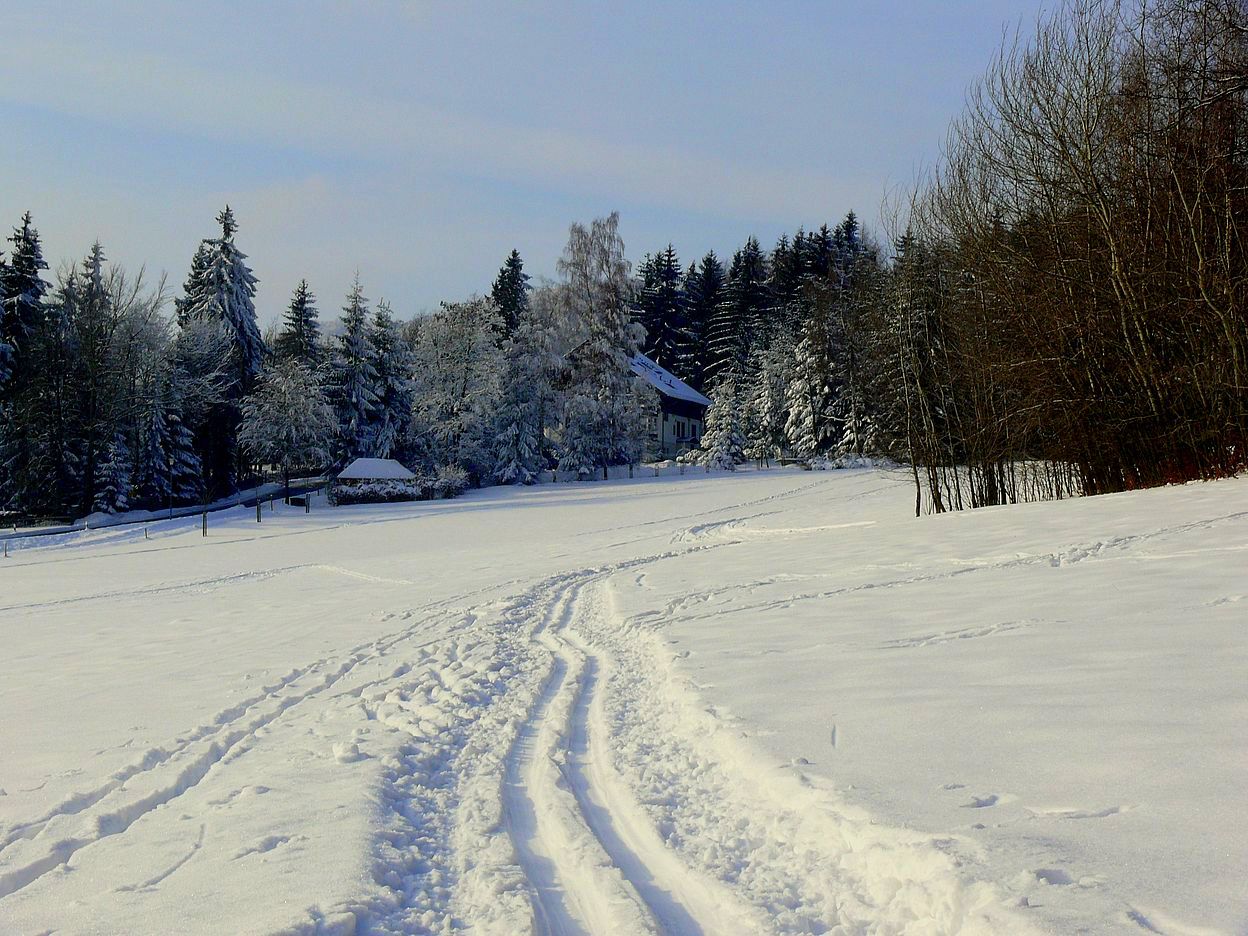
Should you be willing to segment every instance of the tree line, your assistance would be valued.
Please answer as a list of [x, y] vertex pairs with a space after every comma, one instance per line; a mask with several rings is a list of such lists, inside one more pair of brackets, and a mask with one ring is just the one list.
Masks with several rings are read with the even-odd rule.
[[1100, 1], [1063, 3], [1027, 37], [1005, 44], [951, 127], [942, 162], [911, 198], [911, 231], [898, 246], [892, 314], [899, 338], [898, 365], [907, 394], [908, 453], [931, 504], [937, 510], [1037, 498], [1100, 493], [1230, 474], [1244, 468], [1248, 436], [1248, 262], [1248, 10], [1241, 0], [1152, 0], [1142, 3]]
[[701, 444], [683, 457], [731, 469], [746, 460], [887, 457], [909, 465], [916, 484], [916, 512], [1113, 491], [1227, 474], [1243, 469], [1248, 420], [1248, 306], [1243, 219], [1248, 216], [1248, 22], [1240, 0], [1087, 1], [1066, 3], [1040, 20], [1033, 35], [1006, 43], [951, 128], [942, 160], [905, 201], [905, 228], [884, 248], [849, 213], [835, 226], [783, 235], [767, 250], [752, 236], [725, 262], [711, 251], [685, 266], [671, 243], [645, 255], [634, 271], [626, 258], [616, 215], [573, 226], [554, 281], [533, 284], [514, 250], [489, 291], [402, 323], [383, 300], [371, 305], [357, 277], [332, 337], [322, 335], [316, 299], [306, 281], [297, 286], [281, 325], [264, 336], [255, 322], [255, 278], [235, 241], [237, 225], [228, 207], [218, 218], [220, 234], [202, 241], [169, 319], [166, 289], [107, 265], [100, 245], [50, 285], [31, 216], [22, 218], [0, 267], [0, 509], [27, 514], [59, 514], [196, 502], [234, 490], [263, 471], [323, 470], [362, 455], [393, 458], [450, 484], [527, 483], [554, 467], [588, 478], [649, 456], [655, 396], [630, 370], [638, 350], [712, 399]]

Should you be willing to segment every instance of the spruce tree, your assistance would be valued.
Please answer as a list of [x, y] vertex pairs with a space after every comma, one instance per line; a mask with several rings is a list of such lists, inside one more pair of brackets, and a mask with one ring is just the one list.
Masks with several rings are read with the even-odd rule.
[[517, 250], [513, 249], [511, 253], [500, 270], [491, 290], [491, 296], [499, 313], [502, 336], [509, 336], [513, 334], [528, 307], [530, 286], [528, 284], [529, 276], [524, 273], [522, 260]]
[[750, 237], [743, 248], [735, 253], [719, 300], [712, 314], [707, 331], [707, 364], [705, 370], [706, 385], [712, 387], [720, 380], [738, 377], [743, 373], [749, 352], [762, 332], [766, 305], [765, 264], [756, 239]]
[[339, 430], [337, 461], [344, 464], [355, 458], [371, 456], [376, 438], [379, 392], [378, 375], [375, 364], [376, 352], [369, 326], [368, 306], [357, 274], [343, 310], [342, 329], [332, 363], [331, 398], [337, 415]]
[[786, 376], [789, 364], [787, 350], [770, 350], [758, 353], [751, 359], [748, 377], [750, 383], [746, 392], [743, 421], [746, 440], [745, 455], [764, 464], [782, 456], [785, 444], [785, 427], [786, 419], [785, 398], [787, 382]]
[[498, 427], [495, 437], [495, 480], [503, 484], [532, 484], [545, 465], [543, 448], [548, 409], [553, 389], [551, 385], [552, 331], [531, 304], [526, 308], [505, 348], [505, 366], [500, 398]]
[[412, 417], [414, 359], [411, 348], [403, 335], [388, 303], [380, 299], [375, 312], [370, 335], [374, 353], [374, 365], [376, 372], [377, 399], [376, 432], [372, 448], [374, 457], [387, 458], [400, 456]]
[[314, 297], [305, 278], [298, 284], [285, 314], [283, 327], [275, 342], [275, 352], [283, 358], [298, 361], [309, 367], [316, 367], [320, 354], [319, 344], [320, 330], [318, 313]]
[[686, 298], [683, 290], [681, 265], [673, 246], [669, 244], [667, 248], [653, 257], [647, 257], [642, 271], [638, 321], [647, 330], [642, 352], [659, 365], [684, 379], [689, 375], [687, 350], [691, 341], [686, 314]]
[[131, 470], [131, 456], [125, 437], [122, 433], [117, 433], [107, 447], [105, 457], [98, 467], [95, 485], [95, 495], [92, 507], [92, 511], [112, 514], [123, 512], [129, 509], [130, 478]]
[[704, 434], [701, 441], [702, 461], [711, 467], [726, 470], [733, 470], [744, 460], [746, 441], [742, 426], [742, 409], [736, 380], [727, 376], [717, 384], [712, 396], [712, 405], [707, 409]]
[[35, 415], [31, 389], [32, 376], [37, 370], [32, 346], [43, 321], [45, 295], [49, 287], [40, 274], [48, 267], [43, 257], [40, 238], [28, 211], [8, 241], [12, 244], [9, 262], [0, 267], [0, 379], [0, 459], [0, 509], [27, 510], [32, 493], [39, 490], [38, 470], [31, 458]]
[[685, 277], [684, 286], [688, 341], [683, 353], [683, 359], [678, 374], [694, 389], [703, 390], [707, 383], [707, 373], [710, 368], [708, 348], [710, 322], [719, 304], [725, 277], [722, 264], [713, 251], [707, 253], [698, 265], [691, 265]]
[[185, 296], [177, 308], [179, 323], [184, 331], [195, 323], [219, 325], [228, 342], [228, 361], [220, 388], [220, 401], [209, 408], [195, 431], [202, 462], [206, 468], [210, 487], [215, 494], [227, 493], [236, 487], [238, 470], [237, 433], [240, 419], [239, 402], [254, 386], [264, 353], [263, 341], [257, 324], [254, 303], [256, 279], [234, 241], [237, 225], [229, 205], [216, 217], [221, 229], [221, 237], [203, 241], [196, 253], [185, 288]]

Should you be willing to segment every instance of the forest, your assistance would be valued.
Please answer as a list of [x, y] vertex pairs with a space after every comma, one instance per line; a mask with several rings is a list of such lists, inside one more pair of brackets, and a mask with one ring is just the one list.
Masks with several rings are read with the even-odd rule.
[[748, 460], [874, 457], [895, 460], [913, 472], [916, 513], [1101, 493], [1232, 474], [1244, 468], [1248, 428], [1248, 270], [1243, 229], [1248, 213], [1248, 15], [1241, 0], [1163, 0], [1140, 3], [1069, 2], [1004, 44], [951, 126], [939, 162], [890, 202], [886, 240], [863, 229], [852, 211], [834, 225], [787, 233], [766, 249], [752, 235], [727, 259], [708, 252], [686, 264], [670, 243], [629, 264], [615, 214], [572, 227], [555, 280], [531, 283], [518, 250], [506, 257], [492, 286], [411, 321], [399, 321], [386, 301], [370, 302], [358, 277], [333, 327], [322, 330], [319, 302], [307, 280], [297, 284], [281, 323], [262, 333], [254, 306], [256, 279], [241, 248], [239, 222], [227, 206], [194, 255], [180, 291], [108, 264], [103, 245], [92, 245], [81, 262], [50, 275], [32, 215], [19, 220], [0, 263], [0, 510], [13, 520], [201, 503], [268, 477], [329, 470], [359, 456], [393, 457], [447, 487], [530, 482], [552, 466], [588, 478], [647, 458], [647, 416], [656, 401], [629, 368], [638, 350], [712, 399], [700, 448], [683, 457], [729, 469]]

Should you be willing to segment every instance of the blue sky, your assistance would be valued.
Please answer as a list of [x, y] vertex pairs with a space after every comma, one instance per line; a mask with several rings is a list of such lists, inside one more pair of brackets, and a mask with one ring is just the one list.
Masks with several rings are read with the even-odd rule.
[[265, 321], [279, 314], [299, 278], [307, 276], [326, 318], [335, 315], [357, 267], [369, 297], [386, 297], [404, 317], [487, 288], [504, 257], [515, 246], [534, 275], [552, 275], [570, 223], [618, 210], [629, 255], [635, 260], [672, 242], [686, 263], [711, 248], [726, 256], [751, 233], [769, 246], [781, 231], [835, 222], [850, 208], [875, 227], [884, 195], [936, 158], [945, 128], [1007, 30], [1031, 23], [1040, 6], [1035, 0], [964, 2], [497, 3], [360, 0], [243, 3], [109, 2], [23, 4], [6, 12], [0, 70], [0, 223], [10, 228], [27, 207], [33, 212], [51, 263], [81, 256], [98, 236], [111, 259], [180, 284], [199, 239], [214, 234], [214, 214], [229, 201], [241, 223], [238, 239], [261, 281], [257, 304]]

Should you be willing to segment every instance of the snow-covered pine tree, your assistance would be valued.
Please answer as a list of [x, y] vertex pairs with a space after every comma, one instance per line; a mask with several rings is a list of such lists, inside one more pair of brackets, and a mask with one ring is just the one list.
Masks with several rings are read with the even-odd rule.
[[750, 237], [744, 247], [735, 253], [720, 299], [711, 317], [707, 334], [708, 360], [706, 378], [708, 387], [729, 376], [738, 377], [743, 373], [750, 350], [756, 346], [764, 346], [770, 337], [769, 318], [771, 304], [767, 281], [766, 260], [755, 238]]
[[319, 340], [320, 334], [319, 319], [314, 297], [305, 278], [297, 286], [284, 316], [283, 326], [275, 342], [275, 352], [280, 356], [299, 361], [310, 368], [318, 365], [320, 354]]
[[102, 477], [100, 466], [119, 434], [126, 428], [118, 423], [125, 414], [120, 411], [116, 347], [119, 318], [111, 290], [105, 280], [103, 248], [97, 241], [83, 262], [71, 310], [72, 322], [77, 344], [76, 379], [78, 386], [78, 406], [83, 488], [79, 504], [84, 511], [96, 509], [97, 479]]
[[517, 250], [513, 249], [496, 277], [491, 292], [491, 296], [498, 311], [501, 335], [510, 337], [516, 329], [528, 306], [529, 300], [529, 276], [523, 272], [523, 263]]
[[185, 296], [177, 308], [179, 324], [184, 331], [197, 323], [217, 324], [227, 340], [227, 357], [218, 401], [208, 408], [195, 429], [201, 460], [207, 472], [209, 485], [213, 493], [222, 494], [235, 489], [238, 469], [237, 434], [239, 419], [239, 402], [253, 387], [259, 372], [264, 352], [263, 340], [256, 321], [254, 298], [257, 281], [234, 241], [237, 226], [231, 209], [227, 206], [216, 218], [221, 227], [221, 237], [200, 242], [185, 288]]
[[374, 354], [374, 365], [377, 375], [377, 402], [376, 431], [372, 448], [372, 456], [382, 458], [395, 457], [406, 440], [412, 416], [414, 358], [411, 347], [403, 336], [389, 304], [384, 299], [379, 301], [375, 311], [370, 333]]
[[744, 461], [746, 440], [742, 428], [742, 409], [736, 381], [730, 378], [720, 380], [712, 392], [712, 404], [706, 411], [705, 430], [701, 443], [703, 463], [718, 469], [735, 470], [737, 465]]
[[183, 420], [182, 416], [174, 409], [168, 409], [165, 414], [168, 428], [168, 448], [169, 478], [172, 496], [175, 504], [189, 504], [201, 501], [205, 494], [202, 464], [195, 448], [194, 436]]
[[172, 447], [164, 399], [161, 394], [156, 394], [138, 420], [138, 445], [134, 454], [134, 465], [132, 478], [133, 498], [137, 506], [155, 510], [172, 503], [173, 487], [170, 466], [170, 452]]
[[129, 509], [130, 480], [132, 464], [130, 451], [124, 435], [120, 431], [107, 446], [105, 456], [98, 466], [92, 511], [110, 514], [120, 513]]
[[746, 438], [745, 455], [764, 464], [781, 457], [784, 451], [786, 418], [785, 399], [790, 352], [786, 349], [770, 349], [752, 356], [748, 373], [749, 384], [743, 421]]
[[376, 436], [380, 388], [375, 364], [376, 354], [368, 319], [368, 306], [357, 274], [343, 310], [342, 329], [333, 358], [330, 397], [337, 415], [339, 432], [335, 461], [344, 464], [357, 457], [371, 456]]
[[82, 424], [81, 413], [85, 387], [80, 346], [74, 326], [79, 292], [77, 271], [71, 269], [61, 281], [56, 296], [46, 303], [43, 321], [29, 342], [35, 366], [31, 369], [21, 406], [29, 430], [26, 436], [31, 473], [23, 498], [31, 509], [49, 513], [62, 513], [79, 508], [82, 489], [81, 434]]
[[595, 219], [589, 228], [573, 223], [565, 251], [557, 266], [566, 282], [569, 318], [583, 339], [570, 355], [573, 365], [565, 402], [561, 468], [589, 477], [600, 471], [606, 478], [608, 465], [623, 464], [640, 456], [644, 438], [644, 410], [646, 398], [630, 366], [644, 336], [642, 328], [631, 321], [629, 267], [618, 231], [618, 212], [605, 218]]
[[[11, 377], [15, 360], [16, 349], [6, 339], [2, 325], [0, 325], [0, 404], [2, 404], [5, 386]], [[4, 284], [8, 274], [8, 266], [3, 254], [0, 252], [0, 322], [3, 322], [3, 309], [2, 305]]]
[[206, 286], [206, 274], [212, 252], [212, 240], [205, 239], [200, 242], [192, 259], [190, 271], [183, 285], [183, 296], [174, 298], [175, 317], [179, 327], [186, 327], [191, 320], [193, 308], [202, 301]]
[[203, 255], [197, 254], [196, 261], [203, 266], [197, 271], [193, 262], [192, 277], [188, 282], [183, 314], [186, 318], [221, 322], [231, 339], [231, 360], [236, 373], [237, 393], [241, 397], [250, 391], [259, 372], [264, 352], [262, 337], [257, 324], [254, 299], [257, 280], [246, 262], [246, 255], [239, 250], [234, 241], [237, 225], [228, 204], [216, 218], [222, 229], [220, 238], [202, 242]]
[[496, 456], [494, 475], [496, 481], [503, 484], [532, 484], [545, 466], [543, 453], [546, 418], [552, 394], [550, 361], [553, 336], [549, 328], [532, 306], [527, 303], [505, 348], [505, 367], [500, 396], [498, 428], [495, 438]]
[[681, 264], [673, 246], [669, 243], [668, 247], [650, 259], [641, 277], [638, 320], [646, 330], [644, 353], [657, 364], [684, 379], [688, 376], [687, 350], [691, 341], [686, 313], [686, 299], [683, 289]]
[[786, 404], [788, 411], [785, 434], [789, 448], [799, 457], [809, 458], [827, 451], [833, 440], [829, 416], [834, 396], [832, 387], [830, 366], [826, 356], [827, 343], [822, 328], [810, 328], [794, 350], [792, 373], [786, 391]]
[[693, 388], [702, 390], [707, 382], [706, 373], [709, 366], [708, 335], [709, 324], [720, 302], [725, 276], [722, 264], [713, 251], [707, 253], [698, 265], [691, 265], [685, 277], [683, 288], [687, 320], [688, 345], [682, 350], [680, 369], [675, 372]]
[[48, 288], [40, 273], [48, 267], [43, 257], [40, 238], [28, 211], [8, 241], [12, 244], [9, 262], [0, 269], [0, 359], [0, 430], [0, 508], [24, 510], [31, 506], [26, 503], [39, 484], [38, 470], [31, 460], [32, 408], [29, 403], [31, 377], [36, 367], [32, 346], [44, 316], [44, 298]]
[[9, 262], [2, 267], [3, 279], [0, 283], [0, 340], [9, 348], [13, 369], [21, 375], [23, 352], [29, 350], [29, 344], [41, 323], [44, 312], [44, 298], [48, 290], [48, 284], [40, 274], [49, 267], [43, 257], [41, 242], [30, 213], [26, 212], [9, 240], [12, 245]]

